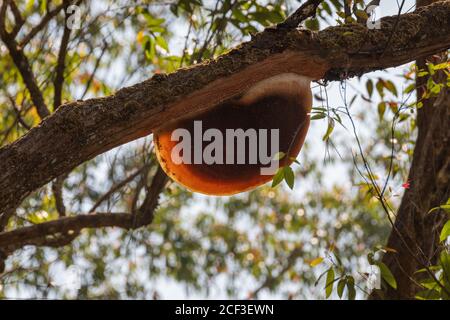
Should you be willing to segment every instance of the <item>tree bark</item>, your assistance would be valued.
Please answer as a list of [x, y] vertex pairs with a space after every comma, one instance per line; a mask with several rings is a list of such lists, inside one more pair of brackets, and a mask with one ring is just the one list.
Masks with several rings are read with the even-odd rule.
[[[371, 298], [398, 299], [413, 299], [418, 289], [419, 289], [414, 280], [416, 271], [426, 266], [428, 267], [436, 263], [439, 252], [439, 234], [446, 220], [446, 216], [444, 212], [428, 214], [431, 209], [445, 203], [449, 197], [450, 173], [450, 132], [449, 128], [450, 118], [450, 94], [448, 86], [444, 86], [438, 97], [424, 100], [422, 108], [418, 109], [417, 116], [417, 122], [418, 134], [409, 174], [410, 188], [406, 189], [396, 216], [395, 224], [387, 243], [388, 247], [394, 249], [397, 253], [389, 252], [383, 257], [383, 262], [389, 267], [397, 282], [397, 291], [390, 287], [384, 292], [374, 292]], [[418, 59], [416, 63], [419, 69], [427, 70], [426, 61], [437, 63], [447, 61], [447, 52], [424, 59]], [[423, 95], [428, 77], [418, 77], [416, 81], [418, 99]], [[437, 83], [446, 83], [447, 77], [443, 72], [438, 72], [432, 79]], [[417, 7], [431, 4], [433, 0], [417, 1]]]
[[254, 36], [252, 40], [243, 44], [217, 59], [167, 75], [159, 74], [139, 84], [119, 90], [116, 94], [107, 97], [73, 102], [59, 107], [56, 112], [15, 142], [0, 149], [0, 221], [20, 204], [21, 200], [32, 191], [90, 159], [117, 146], [149, 134], [158, 127], [181, 117], [209, 109], [220, 103], [238, 96], [257, 82], [280, 73], [293, 72], [315, 79], [338, 80], [372, 71], [396, 66], [448, 49], [450, 45], [450, 1], [443, 1], [402, 16], [382, 18], [381, 29], [370, 30], [360, 23], [328, 28], [319, 32], [311, 32], [294, 28], [272, 27]]

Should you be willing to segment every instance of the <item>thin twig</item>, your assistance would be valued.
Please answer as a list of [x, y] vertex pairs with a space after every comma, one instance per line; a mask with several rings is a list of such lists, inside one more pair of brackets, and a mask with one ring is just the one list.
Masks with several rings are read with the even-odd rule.
[[3, 41], [8, 49], [11, 57], [19, 72], [30, 94], [32, 100], [35, 105], [40, 118], [43, 119], [50, 114], [41, 91], [40, 90], [28, 60], [24, 53], [20, 48], [12, 35], [6, 31], [5, 23], [6, 9], [6, 1], [4, 1], [0, 10], [0, 37]]
[[24, 48], [34, 37], [37, 33], [39, 33], [42, 29], [46, 27], [50, 20], [56, 16], [60, 11], [66, 8], [67, 8], [70, 3], [69, 1], [62, 1], [64, 2], [52, 10], [48, 11], [46, 14], [36, 26], [31, 29], [31, 30], [19, 43], [20, 48]]
[[24, 25], [25, 21], [22, 16], [15, 2], [16, 1], [10, 1], [10, 7], [12, 12], [14, 16], [15, 24], [12, 31], [11, 30], [11, 34], [14, 38], [17, 35], [23, 25]]
[[55, 206], [58, 213], [60, 217], [62, 217], [66, 216], [66, 210], [63, 199], [63, 192], [64, 182], [68, 175], [66, 174], [56, 178], [54, 182], [52, 184], [52, 190], [55, 200]]
[[154, 212], [158, 203], [159, 196], [168, 182], [168, 178], [162, 168], [158, 165], [157, 171], [153, 177], [151, 185], [146, 189], [147, 193], [145, 198], [142, 204], [137, 213], [134, 214], [135, 218], [135, 223], [140, 224], [147, 224], [152, 221]]
[[[68, 25], [69, 14], [65, 13], [64, 27], [63, 36], [62, 36], [58, 55], [56, 69], [56, 74], [54, 80], [54, 97], [53, 110], [56, 110], [59, 105], [60, 107], [62, 100], [62, 91], [64, 82], [65, 60], [67, 52], [67, 48], [69, 43], [71, 30]], [[64, 1], [63, 4], [66, 4], [70, 1]]]
[[[362, 145], [360, 141], [357, 133], [355, 124], [350, 114], [347, 104], [346, 100], [344, 100], [345, 109], [346, 109], [348, 117], [352, 125], [353, 133], [357, 143], [359, 151], [363, 161], [364, 166], [368, 174], [369, 179], [375, 191], [377, 197], [394, 231], [398, 236], [409, 254], [421, 267], [425, 269], [430, 276], [446, 293], [450, 295], [450, 294], [443, 284], [440, 282], [430, 268], [418, 258], [403, 236], [401, 232], [395, 224], [390, 215], [391, 208], [389, 208], [385, 201], [380, 189], [374, 178], [372, 171], [369, 166], [366, 158], [362, 149]], [[418, 252], [426, 258], [420, 247], [417, 243], [414, 243]]]
[[111, 197], [111, 195], [117, 192], [126, 185], [133, 180], [144, 171], [144, 170], [147, 166], [145, 164], [144, 166], [140, 168], [133, 173], [129, 176], [120, 182], [114, 185], [104, 194], [99, 198], [89, 211], [89, 212], [93, 212], [105, 201]]
[[8, 98], [10, 101], [14, 111], [15, 111], [18, 121], [25, 129], [30, 130], [31, 128], [31, 126], [26, 123], [24, 119], [23, 119], [21, 114], [21, 110], [19, 110], [15, 102], [13, 97], [9, 95], [8, 94]]
[[87, 82], [83, 93], [80, 98], [82, 100], [83, 100], [88, 92], [93, 81], [100, 65], [100, 63], [108, 47], [108, 41], [107, 43], [105, 39], [104, 41], [101, 53], [100, 54], [95, 63], [94, 68]]
[[384, 54], [388, 48], [395, 33], [398, 25], [403, 7], [405, 3], [405, 0], [403, 0], [399, 8], [399, 9], [395, 23], [391, 33], [389, 37], [385, 47], [380, 56], [380, 58], [383, 57]]

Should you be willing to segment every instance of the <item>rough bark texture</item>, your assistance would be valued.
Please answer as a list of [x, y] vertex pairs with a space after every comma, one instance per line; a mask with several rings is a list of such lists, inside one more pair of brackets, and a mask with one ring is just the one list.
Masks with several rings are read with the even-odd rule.
[[[380, 296], [373, 294], [372, 298], [399, 299], [413, 299], [419, 287], [411, 280], [415, 277], [414, 273], [419, 269], [435, 264], [439, 253], [439, 234], [446, 219], [444, 212], [428, 214], [429, 210], [446, 202], [449, 197], [450, 175], [450, 127], [450, 90], [446, 87], [437, 98], [425, 100], [422, 108], [418, 110], [417, 119], [418, 134], [409, 175], [409, 179], [411, 186], [405, 193], [396, 216], [395, 225], [387, 243], [388, 247], [395, 249], [398, 253], [389, 253], [382, 259], [390, 269], [397, 281], [398, 286], [397, 290], [390, 288]], [[419, 60], [416, 65], [421, 69], [427, 70], [426, 60], [435, 63], [446, 61], [447, 53]], [[417, 79], [417, 96], [421, 97], [428, 78], [421, 77]], [[438, 73], [433, 77], [435, 82], [446, 82], [446, 74]], [[434, 0], [417, 1], [417, 6], [429, 5]]]
[[217, 104], [240, 94], [256, 82], [280, 73], [295, 72], [316, 79], [334, 80], [375, 70], [401, 65], [414, 59], [427, 56], [446, 49], [450, 46], [450, 1], [444, 1], [421, 9], [413, 13], [403, 15], [396, 24], [397, 17], [382, 18], [382, 28], [371, 30], [360, 24], [332, 27], [316, 33], [298, 29], [270, 28], [257, 35], [251, 40], [217, 59], [167, 75], [159, 74], [139, 84], [119, 90], [116, 94], [108, 97], [73, 102], [62, 106], [54, 113], [16, 142], [0, 149], [0, 215], [17, 206], [28, 193], [95, 156], [122, 144], [146, 135], [159, 126], [175, 119], [210, 108]]

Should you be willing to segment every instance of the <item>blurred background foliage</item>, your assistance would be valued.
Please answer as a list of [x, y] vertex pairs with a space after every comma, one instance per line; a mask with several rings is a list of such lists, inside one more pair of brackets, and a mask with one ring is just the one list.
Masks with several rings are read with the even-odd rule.
[[[367, 293], [366, 279], [371, 270], [367, 255], [374, 251], [381, 252], [390, 230], [386, 215], [373, 195], [358, 145], [351, 128], [354, 121], [363, 153], [372, 168], [373, 177], [382, 186], [392, 163], [386, 194], [391, 206], [395, 209], [407, 184], [406, 178], [415, 138], [414, 114], [417, 106], [412, 88], [414, 65], [408, 65], [394, 70], [379, 72], [341, 83], [314, 83], [314, 120], [304, 147], [295, 166], [296, 182], [292, 191], [283, 183], [272, 189], [269, 185], [231, 197], [210, 197], [194, 194], [174, 183], [169, 183], [162, 196], [152, 226], [130, 232], [116, 229], [86, 230], [69, 245], [61, 248], [25, 248], [8, 259], [5, 272], [0, 277], [0, 298], [180, 298], [184, 297], [283, 298], [322, 298], [330, 294], [335, 298], [363, 298]], [[302, 3], [296, 1], [232, 0], [163, 0], [119, 1], [81, 1], [81, 28], [72, 32], [67, 50], [62, 102], [107, 95], [122, 87], [147, 79], [155, 73], [167, 73], [220, 55], [264, 28], [280, 22]], [[66, 215], [86, 214], [93, 209], [99, 212], [128, 212], [139, 204], [157, 166], [150, 136], [112, 150], [78, 167], [65, 178], [62, 189]], [[25, 86], [5, 47], [0, 44], [0, 147], [14, 141], [40, 122]], [[25, 52], [48, 105], [52, 105], [54, 90], [52, 83], [65, 16], [60, 13], [26, 45]], [[8, 224], [8, 229], [47, 221], [59, 217], [50, 183], [28, 197]], [[342, 1], [334, 0], [321, 4], [317, 17], [306, 20], [305, 27], [314, 30], [363, 18], [361, 11], [369, 1], [356, 1], [350, 15], [346, 15]], [[15, 1], [26, 21], [18, 36], [27, 33], [50, 8], [56, 7], [62, 1]], [[324, 291], [325, 279], [318, 277], [332, 266], [337, 280], [346, 279], [336, 292]]]

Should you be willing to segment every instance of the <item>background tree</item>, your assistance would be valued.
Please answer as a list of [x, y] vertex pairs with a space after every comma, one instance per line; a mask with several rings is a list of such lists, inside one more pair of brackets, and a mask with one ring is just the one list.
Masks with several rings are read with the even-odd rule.
[[[421, 1], [417, 10], [406, 1], [398, 2], [398, 15], [383, 19], [380, 29], [367, 29], [368, 7], [378, 1], [303, 1], [302, 6], [290, 1], [108, 1], [2, 1], [0, 8], [0, 67], [3, 72], [0, 81], [0, 243], [0, 295], [4, 297], [131, 298], [173, 297], [177, 290], [163, 289], [174, 282], [185, 287], [189, 294], [245, 298], [267, 296], [294, 298], [368, 296], [367, 276], [375, 265], [381, 269], [382, 289], [373, 292], [371, 298], [448, 298], [450, 262], [446, 241], [448, 221], [449, 136], [448, 64], [450, 1]], [[266, 186], [232, 197], [205, 197], [191, 193], [166, 179], [153, 155], [151, 136], [126, 143], [149, 134], [155, 126], [182, 114], [213, 106], [216, 101], [233, 95], [246, 86], [281, 70], [294, 71], [316, 78], [312, 128], [295, 169], [297, 184], [292, 192], [284, 184], [273, 188]], [[364, 73], [405, 64], [418, 58], [418, 62], [387, 72]], [[237, 50], [228, 50], [245, 41]], [[70, 283], [80, 279], [80, 287]]]

